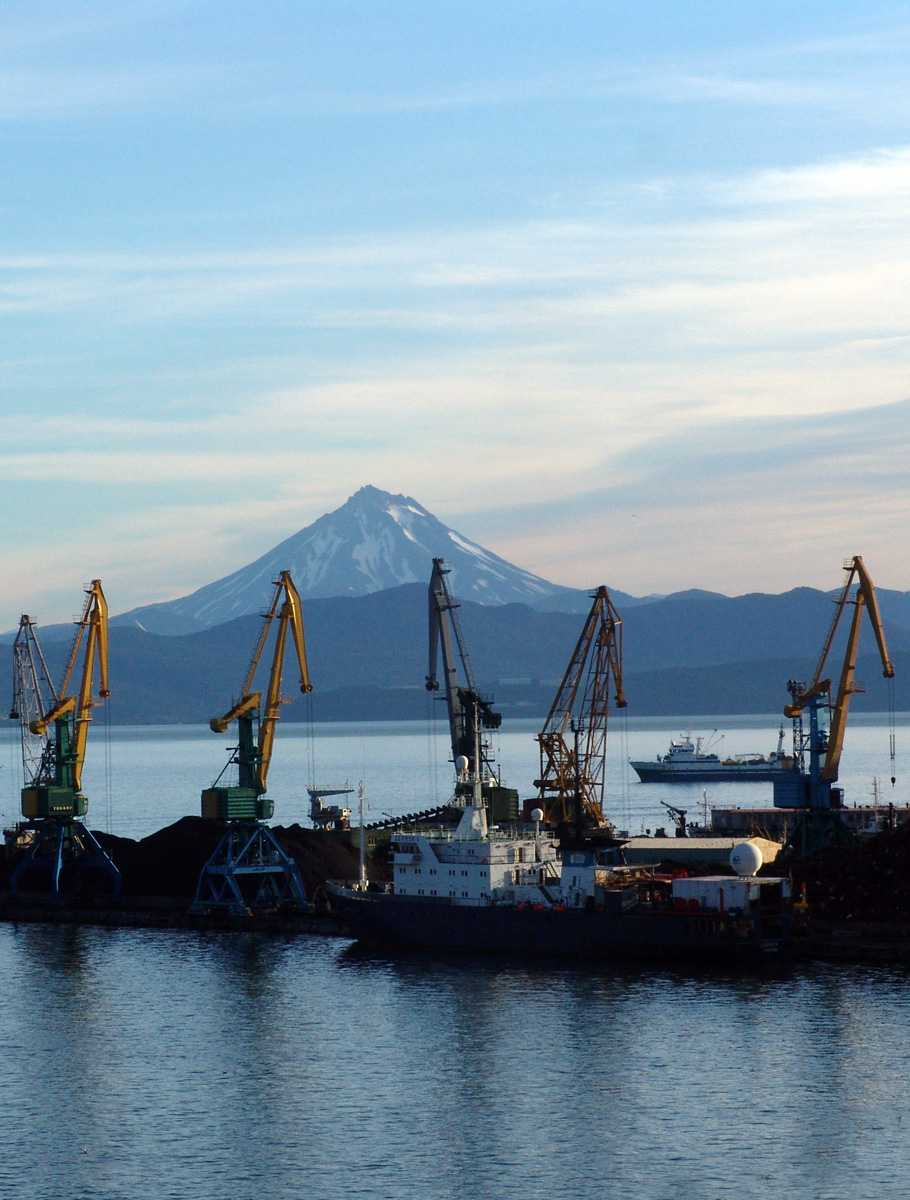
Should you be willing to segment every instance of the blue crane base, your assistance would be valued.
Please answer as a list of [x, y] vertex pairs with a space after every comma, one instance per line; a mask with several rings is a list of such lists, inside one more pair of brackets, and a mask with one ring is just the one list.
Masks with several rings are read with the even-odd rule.
[[228, 822], [223, 837], [200, 873], [195, 899], [189, 911], [198, 914], [217, 909], [225, 910], [231, 915], [245, 915], [255, 910], [269, 910], [281, 907], [306, 912], [310, 911], [297, 865], [282, 848], [269, 827], [261, 822]]
[[51, 880], [50, 892], [53, 902], [62, 904], [61, 879], [64, 866], [71, 864], [77, 872], [76, 889], [78, 891], [80, 881], [77, 875], [85, 868], [95, 868], [105, 872], [112, 877], [114, 895], [120, 895], [122, 879], [121, 873], [109, 855], [102, 847], [92, 833], [81, 821], [71, 818], [48, 818], [36, 821], [27, 827], [35, 830], [35, 838], [10, 878], [10, 888], [14, 897], [19, 898], [19, 881], [26, 872], [36, 870], [50, 872]]
[[775, 861], [782, 864], [802, 859], [833, 846], [843, 846], [855, 844], [856, 836], [839, 815], [836, 809], [824, 809], [818, 808], [801, 813], [793, 830]]

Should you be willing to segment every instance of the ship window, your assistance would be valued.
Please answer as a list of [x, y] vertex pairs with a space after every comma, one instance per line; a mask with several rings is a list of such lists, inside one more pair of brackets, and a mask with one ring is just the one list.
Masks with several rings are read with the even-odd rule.
[[423, 895], [424, 893], [423, 889], [418, 889], [418, 893], [419, 895]]
[[468, 896], [468, 892], [463, 890], [462, 895], [465, 898], [469, 897]]
[[433, 897], [434, 896], [437, 894], [435, 889], [432, 889], [430, 893]]
[[436, 873], [436, 869], [429, 869], [429, 874], [431, 875], [435, 875]]
[[463, 876], [467, 876], [468, 875], [468, 871], [466, 870], [462, 870], [462, 874]]
[[450, 869], [449, 874], [451, 875], [455, 875], [456, 873], [454, 869]]

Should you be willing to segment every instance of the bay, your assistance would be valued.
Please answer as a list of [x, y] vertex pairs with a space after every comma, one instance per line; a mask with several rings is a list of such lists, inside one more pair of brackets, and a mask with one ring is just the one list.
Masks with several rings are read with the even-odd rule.
[[[279, 724], [269, 779], [269, 793], [275, 798], [277, 824], [309, 823], [308, 783], [364, 783], [367, 821], [422, 810], [445, 802], [451, 794], [453, 778], [447, 727], [439, 718], [425, 722]], [[82, 787], [90, 798], [88, 825], [122, 836], [143, 837], [187, 814], [199, 815], [199, 794], [215, 780], [228, 758], [231, 734], [215, 735], [205, 726], [105, 727], [101, 708], [91, 731]], [[723, 756], [776, 749], [780, 719], [774, 716], [627, 718], [618, 714], [611, 723], [607, 740], [605, 811], [617, 827], [634, 835], [672, 824], [661, 800], [688, 809], [690, 819], [699, 817], [704, 805], [771, 806], [771, 784], [749, 782], [714, 784], [642, 784], [629, 766], [629, 759], [654, 759], [688, 726]], [[877, 714], [854, 715], [846, 734], [840, 781], [848, 805], [870, 803], [874, 776], [879, 778], [883, 803], [910, 804], [910, 714], [896, 715], [896, 785], [891, 786], [888, 717]], [[504, 785], [516, 788], [522, 798], [535, 796], [534, 780], [541, 771], [536, 735], [540, 721], [510, 721], [493, 736], [493, 750]], [[18, 819], [22, 772], [16, 728], [6, 724], [0, 730], [0, 817], [6, 824]]]
[[[0, 1195], [85, 1200], [206, 1197], [215, 1200], [371, 1197], [471, 1200], [566, 1198], [876, 1200], [910, 1191], [909, 1049], [902, 1030], [910, 1008], [910, 982], [904, 969], [810, 965], [774, 971], [711, 972], [363, 952], [346, 939], [13, 925], [0, 925], [2, 1137]], [[447, 798], [451, 771], [442, 728], [391, 725], [281, 726], [270, 782], [280, 822], [306, 821], [308, 781], [363, 780], [371, 813], [404, 812]], [[106, 728], [100, 719], [92, 731], [85, 777], [93, 825], [138, 837], [198, 809], [198, 794], [222, 768], [229, 739], [197, 728]], [[663, 753], [679, 722], [617, 720], [611, 730], [607, 812], [633, 830], [665, 823], [660, 797], [697, 809], [703, 789], [640, 785], [623, 770], [624, 759]], [[849, 802], [866, 800], [876, 773], [890, 796], [887, 721], [867, 717], [850, 724], [841, 774]], [[539, 768], [531, 723], [504, 729], [496, 747], [505, 781], [527, 796]], [[696, 733], [723, 732], [723, 753], [769, 750], [777, 743], [775, 717], [692, 720]], [[0, 759], [4, 818], [17, 815], [17, 742], [7, 726]], [[770, 785], [730, 784], [708, 789], [711, 803], [769, 803]], [[899, 717], [896, 804], [907, 802], [900, 767], [910, 723]]]
[[791, 1197], [873, 1200], [904, 1195], [910, 1182], [906, 1083], [910, 1056], [903, 1033], [910, 993], [903, 971], [817, 966], [774, 975], [531, 966], [496, 960], [362, 954], [340, 939], [277, 939], [164, 931], [4, 927], [0, 931], [0, 957], [5, 985], [0, 1017], [0, 1092], [5, 1100], [0, 1195], [83, 1200], [207, 1197], [216, 1200], [305, 1197], [453, 1198], [638, 1197], [648, 1200]]

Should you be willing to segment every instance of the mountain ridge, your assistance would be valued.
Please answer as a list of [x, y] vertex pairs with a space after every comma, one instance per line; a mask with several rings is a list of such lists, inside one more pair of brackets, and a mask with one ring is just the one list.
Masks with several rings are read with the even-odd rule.
[[[671, 599], [629, 611], [624, 617], [624, 673], [631, 714], [656, 713], [774, 711], [786, 702], [786, 679], [810, 674], [830, 619], [830, 597], [811, 589], [797, 589], [783, 597], [720, 598], [705, 605], [691, 599]], [[427, 619], [426, 585], [415, 583], [361, 597], [326, 598], [302, 603], [310, 673], [315, 690], [311, 701], [298, 699], [282, 713], [285, 720], [302, 720], [311, 707], [318, 719], [391, 719], [426, 715]], [[224, 710], [236, 696], [261, 626], [259, 617], [249, 614], [208, 629], [178, 636], [149, 633], [131, 625], [110, 630], [111, 717], [127, 724], [200, 722]], [[465, 600], [459, 612], [478, 687], [498, 698], [505, 713], [535, 716], [552, 701], [584, 622], [577, 614], [539, 612], [526, 605], [485, 606]], [[879, 663], [876, 669], [872, 633], [866, 627], [860, 647], [871, 695], [862, 703], [888, 706]], [[910, 665], [910, 630], [889, 623], [886, 636], [893, 661]], [[42, 642], [53, 676], [57, 677], [68, 651], [69, 640]], [[901, 669], [897, 683], [899, 704], [910, 708], [910, 678]], [[771, 625], [775, 636], [762, 636], [764, 626]], [[6, 686], [11, 690], [11, 655]]]
[[[425, 584], [430, 577], [433, 558], [442, 558], [450, 569], [449, 582], [456, 597], [492, 608], [518, 603], [540, 613], [587, 614], [593, 589], [572, 589], [553, 583], [512, 564], [438, 520], [414, 498], [365, 485], [340, 506], [284, 540], [252, 562], [178, 599], [138, 607], [110, 617], [111, 628], [124, 626], [167, 636], [179, 636], [211, 628], [240, 616], [261, 612], [270, 604], [272, 583], [283, 570], [289, 570], [303, 600], [343, 599], [389, 591], [406, 584]], [[779, 594], [753, 592], [736, 598], [696, 587], [664, 595], [636, 597], [610, 586], [611, 597], [622, 614], [650, 611], [666, 614], [672, 609], [675, 621], [699, 623], [700, 615], [733, 602], [755, 609], [757, 619], [783, 619], [792, 603], [785, 598], [800, 594], [825, 595], [813, 589], [795, 589]], [[878, 588], [882, 618], [910, 630], [910, 594]], [[779, 637], [769, 622], [767, 638], [756, 638], [755, 630], [743, 632], [760, 658]], [[48, 642], [73, 638], [72, 624], [41, 626], [41, 638]], [[0, 642], [12, 642], [16, 632], [0, 633]]]

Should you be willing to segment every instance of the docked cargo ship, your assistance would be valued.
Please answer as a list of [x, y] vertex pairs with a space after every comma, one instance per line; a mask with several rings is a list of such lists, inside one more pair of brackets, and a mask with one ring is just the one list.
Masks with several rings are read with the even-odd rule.
[[483, 803], [467, 805], [457, 828], [399, 830], [390, 840], [394, 882], [386, 888], [327, 884], [328, 897], [358, 940], [371, 945], [618, 960], [651, 958], [739, 960], [781, 952], [789, 943], [789, 883], [785, 879], [754, 876], [762, 861], [761, 851], [746, 842], [736, 850], [751, 874], [742, 876], [672, 877], [623, 865], [617, 848], [567, 850], [561, 853], [553, 836], [536, 825], [488, 829]]
[[[398, 827], [391, 835], [392, 885], [366, 885], [363, 869], [358, 884], [328, 883], [327, 896], [359, 940], [374, 945], [606, 959], [715, 957], [726, 961], [779, 950], [788, 940], [789, 883], [784, 879], [756, 878], [763, 851], [750, 843], [738, 847], [750, 877], [718, 876], [689, 881], [683, 869], [670, 876], [623, 863], [622, 846], [602, 812], [606, 701], [609, 678], [614, 680], [617, 705], [623, 706], [620, 660], [619, 620], [605, 587], [597, 589], [590, 612], [542, 734], [540, 793], [551, 823], [564, 832], [574, 826], [575, 846], [562, 849], [544, 823], [544, 808], [533, 808], [529, 821], [518, 822], [518, 795], [500, 786], [484, 731], [498, 728], [500, 718], [474, 686], [442, 560], [436, 558], [429, 591], [430, 641], [427, 688], [435, 691], [437, 644], [442, 649], [455, 779], [454, 797], [444, 810], [457, 815], [450, 825]], [[459, 686], [453, 646], [458, 645], [467, 686]], [[583, 698], [577, 720], [569, 720], [580, 694]], [[575, 739], [572, 751], [565, 740], [567, 726]]]
[[629, 761], [642, 782], [697, 783], [732, 781], [772, 781], [792, 765], [792, 758], [783, 752], [784, 731], [781, 726], [777, 748], [767, 756], [756, 754], [737, 755], [723, 759], [708, 747], [702, 748], [704, 739], [699, 737], [694, 740], [689, 731], [672, 740], [668, 752], [652, 761]]

